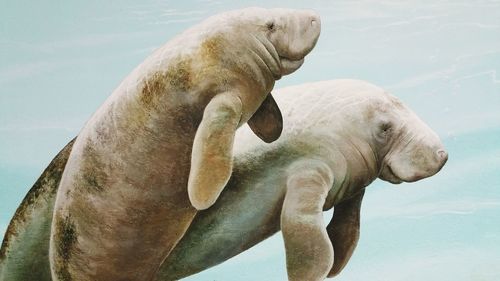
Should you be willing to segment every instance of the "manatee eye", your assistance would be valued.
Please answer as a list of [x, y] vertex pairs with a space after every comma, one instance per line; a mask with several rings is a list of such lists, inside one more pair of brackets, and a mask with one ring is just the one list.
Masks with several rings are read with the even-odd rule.
[[385, 122], [380, 125], [380, 129], [381, 131], [386, 133], [391, 129], [392, 125], [388, 122]]
[[384, 122], [379, 125], [379, 131], [377, 135], [377, 139], [381, 142], [383, 142], [387, 141], [392, 131], [392, 124], [389, 122]]
[[268, 30], [270, 31], [274, 31], [276, 27], [274, 22], [268, 22], [266, 25]]

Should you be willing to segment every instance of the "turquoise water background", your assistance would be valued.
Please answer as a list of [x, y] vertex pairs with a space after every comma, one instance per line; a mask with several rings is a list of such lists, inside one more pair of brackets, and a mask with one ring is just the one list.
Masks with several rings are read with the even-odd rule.
[[[450, 155], [448, 163], [437, 176], [411, 184], [393, 185], [379, 180], [369, 187], [363, 203], [360, 241], [351, 261], [336, 280], [405, 281], [419, 280], [500, 281], [500, 78], [497, 74], [500, 68], [500, 1], [364, 1], [230, 1], [226, 0], [144, 1], [29, 1], [1, 0], [0, 17], [0, 235], [4, 231], [16, 208], [29, 188], [59, 150], [78, 132], [84, 123], [124, 77], [150, 53], [175, 35], [210, 15], [226, 10], [250, 6], [308, 8], [317, 10], [322, 16], [322, 34], [317, 46], [300, 70], [278, 82], [276, 87], [335, 78], [356, 78], [366, 80], [386, 88], [405, 102], [442, 137]], [[283, 243], [279, 233], [259, 245], [221, 265], [185, 280], [286, 280]]]

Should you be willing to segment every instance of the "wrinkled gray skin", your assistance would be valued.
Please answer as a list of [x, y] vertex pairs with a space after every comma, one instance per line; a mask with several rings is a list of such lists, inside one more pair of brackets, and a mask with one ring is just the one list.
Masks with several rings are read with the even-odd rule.
[[[224, 191], [213, 207], [198, 213], [184, 236], [162, 265], [157, 275], [157, 280], [175, 280], [198, 272], [220, 263], [244, 251], [282, 229], [286, 248], [288, 274], [290, 280], [318, 280], [337, 275], [347, 263], [356, 245], [359, 235], [359, 211], [365, 187], [378, 177], [395, 183], [415, 181], [432, 175], [439, 171], [446, 161], [447, 155], [437, 135], [396, 98], [386, 93], [381, 89], [365, 82], [354, 80], [333, 80], [286, 88], [275, 92], [277, 101], [284, 113], [285, 124], [282, 136], [277, 142], [267, 145], [255, 137], [247, 127], [238, 130], [235, 142], [235, 158], [233, 174]], [[23, 222], [21, 232], [9, 243], [3, 242], [8, 248], [3, 280], [28, 280], [35, 276], [40, 280], [49, 280], [47, 256], [48, 229], [40, 226], [50, 224], [51, 203], [54, 199], [60, 168], [68, 157], [68, 147], [53, 161], [26, 197], [11, 223]], [[323, 225], [322, 212], [334, 207], [334, 215], [328, 227]], [[33, 205], [31, 212], [19, 212], [25, 205]], [[42, 193], [38, 191], [44, 183], [46, 187]], [[25, 203], [39, 200], [47, 203]], [[34, 270], [44, 274], [31, 275]], [[34, 200], [33, 194], [37, 194], [38, 200]]]
[[151, 280], [161, 264], [187, 229], [198, 209], [204, 209], [213, 204], [229, 179], [232, 169], [232, 148], [236, 129], [248, 121], [266, 99], [276, 80], [300, 68], [306, 55], [313, 49], [320, 33], [320, 22], [317, 13], [303, 10], [249, 8], [216, 15], [181, 34], [156, 51], [133, 71], [119, 86], [86, 124], [75, 141], [60, 182], [56, 199], [51, 230], [49, 257], [54, 280]]

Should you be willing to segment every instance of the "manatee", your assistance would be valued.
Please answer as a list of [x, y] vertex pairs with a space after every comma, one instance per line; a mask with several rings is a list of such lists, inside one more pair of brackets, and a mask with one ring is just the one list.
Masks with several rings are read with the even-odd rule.
[[[186, 233], [163, 263], [156, 276], [156, 280], [177, 280], [221, 263], [255, 245], [282, 229], [286, 247], [287, 265], [290, 280], [323, 280], [327, 275], [332, 277], [340, 273], [353, 253], [359, 237], [360, 208], [365, 188], [377, 177], [393, 183], [412, 182], [436, 174], [445, 163], [448, 156], [437, 135], [397, 98], [367, 82], [346, 79], [319, 82], [286, 88], [275, 92], [277, 101], [283, 109], [285, 125], [282, 137], [272, 144], [266, 144], [253, 136], [248, 127], [240, 128], [236, 135], [234, 169], [230, 180], [216, 203], [209, 209], [198, 212]], [[40, 225], [50, 225], [60, 172], [68, 158], [68, 148], [63, 149], [45, 171], [19, 207], [30, 211], [17, 211], [9, 226], [18, 225], [17, 231], [33, 235], [15, 235], [9, 230], [1, 248], [0, 280], [32, 280], [34, 275], [41, 281], [50, 280], [48, 257], [49, 231]], [[334, 215], [328, 226], [324, 226], [321, 213], [334, 207]], [[41, 194], [42, 203], [32, 204], [31, 194]]]
[[232, 169], [232, 149], [236, 129], [251, 119], [254, 114], [261, 107], [251, 124], [254, 131], [266, 141], [275, 141], [282, 129], [282, 124], [268, 122], [280, 121], [278, 109], [269, 94], [276, 80], [297, 70], [317, 42], [320, 32], [320, 18], [315, 12], [303, 10], [249, 8], [219, 14], [208, 19], [174, 38], [157, 50], [127, 76], [84, 126], [74, 143], [61, 178], [56, 198], [51, 227], [49, 258], [53, 280], [151, 280], [164, 260], [188, 227], [197, 211], [212, 206], [229, 179]]
[[[401, 101], [378, 87], [363, 81], [346, 79], [318, 82], [285, 88], [274, 92], [274, 96], [283, 113], [284, 127], [281, 137], [273, 144], [266, 144], [251, 134], [247, 127], [241, 128], [235, 137], [235, 161], [233, 174], [222, 195], [210, 209], [198, 213], [186, 233], [163, 264], [158, 274], [158, 280], [177, 280], [216, 265], [244, 251], [281, 230], [286, 252], [286, 264], [289, 281], [314, 281], [336, 276], [346, 265], [356, 246], [360, 231], [360, 207], [366, 187], [377, 178], [396, 184], [403, 182], [413, 182], [433, 175], [441, 169], [447, 160], [448, 155], [438, 136]], [[329, 224], [325, 226], [322, 213], [334, 207], [334, 214]]]

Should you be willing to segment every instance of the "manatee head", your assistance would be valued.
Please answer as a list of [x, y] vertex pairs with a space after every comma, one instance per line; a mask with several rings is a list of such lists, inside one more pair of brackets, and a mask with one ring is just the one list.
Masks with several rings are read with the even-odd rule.
[[385, 147], [386, 152], [382, 162], [382, 166], [379, 178], [393, 183], [412, 182], [434, 175], [442, 168], [448, 159], [448, 155], [440, 139], [435, 132], [426, 125], [416, 114], [403, 104], [396, 97], [386, 94], [387, 101], [373, 121], [374, 122], [373, 131], [374, 138], [378, 144]]
[[379, 88], [373, 86], [373, 89], [358, 92], [366, 101], [358, 105], [362, 118], [359, 122], [365, 131], [366, 137], [374, 148], [380, 169], [379, 178], [386, 181], [397, 184], [403, 182], [413, 182], [434, 175], [441, 169], [448, 159], [448, 155], [440, 139], [435, 132], [431, 129], [411, 110], [398, 99]]
[[[303, 64], [305, 56], [312, 51], [319, 37], [321, 28], [320, 16], [315, 12], [310, 10], [278, 9], [267, 9], [254, 7], [228, 12], [221, 17], [224, 21], [224, 23], [233, 27], [232, 32], [237, 35], [235, 40], [239, 40], [247, 45], [248, 41], [242, 37], [255, 39], [253, 43], [255, 46], [252, 51], [257, 53], [274, 74], [280, 76], [292, 73], [296, 70]], [[233, 44], [238, 44], [238, 42], [233, 42]]]
[[268, 15], [260, 19], [265, 22], [265, 31], [267, 39], [273, 44], [280, 59], [281, 65], [281, 70], [283, 75], [290, 74], [299, 68], [304, 63], [304, 58], [314, 47], [319, 37], [321, 28], [321, 24], [319, 15], [313, 11], [301, 10], [277, 9], [270, 9]]
[[[276, 100], [282, 107], [287, 109], [284, 113], [284, 118], [290, 124], [284, 134], [326, 135], [328, 139], [334, 139], [332, 146], [340, 151], [351, 161], [351, 166], [358, 164], [359, 170], [370, 172], [371, 176], [393, 183], [412, 182], [434, 175], [443, 167], [448, 157], [446, 150], [436, 133], [431, 129], [411, 110], [398, 99], [380, 88], [364, 81], [348, 79], [333, 80], [306, 84], [296, 87], [290, 87], [286, 95], [276, 94]], [[353, 148], [358, 152], [353, 154], [352, 149], [346, 148]]]
[[[320, 19], [318, 13], [308, 10], [247, 8], [227, 12], [214, 16], [201, 25], [204, 29], [201, 33], [205, 38], [202, 49], [217, 54], [216, 59], [210, 61], [214, 61], [224, 69], [232, 69], [231, 73], [237, 73], [236, 83], [248, 85], [251, 91], [240, 93], [239, 97], [246, 108], [253, 101], [261, 102], [258, 108], [253, 108], [243, 115], [240, 121], [247, 122], [256, 135], [266, 142], [272, 142], [279, 138], [283, 128], [281, 112], [270, 93], [276, 80], [280, 79], [283, 75], [291, 74], [303, 64], [305, 56], [311, 52], [319, 38], [321, 27]], [[268, 94], [262, 101], [263, 93]], [[231, 80], [224, 77], [223, 81]], [[254, 93], [259, 95], [256, 99]]]

